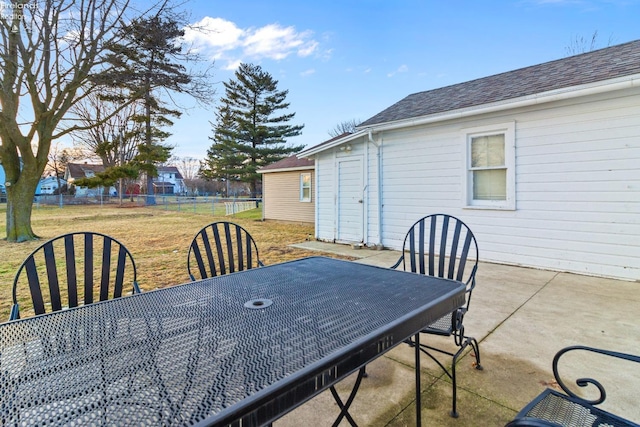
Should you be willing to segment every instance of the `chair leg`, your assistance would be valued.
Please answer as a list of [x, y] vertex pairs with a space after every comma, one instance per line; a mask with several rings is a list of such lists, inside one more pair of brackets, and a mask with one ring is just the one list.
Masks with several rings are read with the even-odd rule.
[[459, 415], [457, 411], [457, 384], [456, 369], [457, 359], [466, 345], [465, 345], [454, 355], [451, 368], [452, 390], [452, 409], [449, 415], [454, 418], [458, 418]]
[[476, 360], [476, 364], [475, 368], [478, 370], [483, 370], [483, 367], [481, 366], [479, 345], [476, 339], [472, 337], [467, 337], [474, 353], [475, 355]]
[[[429, 346], [425, 344], [420, 344], [418, 340], [414, 339], [407, 340], [406, 343], [417, 348], [432, 359], [452, 381], [452, 409], [450, 412], [451, 417], [458, 418], [459, 415], [457, 411], [457, 388], [456, 367], [459, 356], [463, 353], [467, 346], [470, 346], [474, 354], [476, 361], [475, 368], [478, 370], [484, 370], [480, 363], [480, 356], [479, 345], [476, 339], [472, 337], [463, 336], [460, 341], [456, 340], [460, 347], [456, 353], [452, 353]], [[443, 354], [448, 355], [453, 357], [452, 363], [450, 371], [433, 355], [428, 351], [431, 350]]]
[[483, 369], [480, 363], [480, 357], [479, 346], [476, 339], [472, 337], [462, 336], [462, 343], [459, 350], [453, 355], [453, 359], [450, 378], [452, 379], [453, 390], [452, 394], [453, 394], [452, 410], [449, 414], [454, 418], [458, 418], [459, 415], [457, 411], [457, 391], [456, 368], [458, 358], [469, 345], [473, 351], [476, 361], [475, 369], [482, 370]]

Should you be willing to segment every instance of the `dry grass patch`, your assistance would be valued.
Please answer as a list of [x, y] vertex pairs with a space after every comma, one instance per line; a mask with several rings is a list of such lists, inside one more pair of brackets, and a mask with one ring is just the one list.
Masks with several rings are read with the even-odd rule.
[[[186, 260], [190, 243], [197, 231], [208, 223], [227, 218], [186, 212], [167, 211], [143, 207], [122, 209], [117, 207], [79, 206], [69, 206], [64, 208], [48, 207], [34, 210], [32, 221], [34, 231], [42, 240], [15, 244], [0, 240], [0, 323], [8, 319], [11, 302], [11, 289], [15, 273], [26, 256], [44, 241], [61, 234], [77, 231], [94, 231], [110, 235], [120, 241], [131, 251], [137, 266], [139, 284], [144, 291], [183, 283], [189, 280]], [[290, 244], [303, 242], [315, 233], [313, 225], [270, 222], [265, 222], [250, 218], [243, 218], [239, 215], [230, 220], [245, 227], [256, 241], [262, 261], [267, 265], [318, 254], [319, 253], [290, 247]], [[3, 209], [0, 213], [0, 233], [6, 236], [6, 219]], [[24, 298], [29, 290], [22, 290]]]

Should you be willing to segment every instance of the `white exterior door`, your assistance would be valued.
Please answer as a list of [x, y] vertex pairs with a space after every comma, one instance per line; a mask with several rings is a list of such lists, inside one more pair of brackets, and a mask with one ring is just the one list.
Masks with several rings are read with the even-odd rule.
[[337, 241], [348, 243], [359, 243], [363, 241], [363, 221], [364, 203], [363, 184], [362, 161], [362, 157], [349, 157], [351, 158], [338, 160], [338, 169], [337, 210], [336, 214], [337, 220]]

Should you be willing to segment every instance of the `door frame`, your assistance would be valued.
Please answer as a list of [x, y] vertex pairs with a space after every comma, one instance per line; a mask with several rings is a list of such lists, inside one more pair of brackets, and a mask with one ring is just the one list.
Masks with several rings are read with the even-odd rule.
[[[360, 243], [364, 243], [365, 229], [364, 231], [365, 221], [365, 215], [366, 211], [365, 206], [366, 205], [364, 173], [364, 155], [351, 155], [336, 158], [336, 170], [335, 209], [335, 221], [334, 234], [336, 243], [345, 243], [349, 244]], [[358, 217], [358, 225], [354, 227], [353, 231], [357, 230], [357, 240], [353, 240], [341, 239], [340, 216], [340, 208], [341, 196], [343, 189], [342, 180], [340, 174], [340, 164], [344, 162], [352, 162], [357, 160], [359, 167], [358, 175], [359, 179], [357, 190], [360, 196], [360, 209]]]

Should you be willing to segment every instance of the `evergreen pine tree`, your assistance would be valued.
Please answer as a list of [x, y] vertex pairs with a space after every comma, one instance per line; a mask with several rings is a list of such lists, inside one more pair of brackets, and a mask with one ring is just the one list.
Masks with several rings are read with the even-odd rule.
[[[124, 26], [119, 33], [118, 41], [110, 44], [109, 48], [112, 52], [108, 57], [108, 61], [113, 67], [106, 73], [95, 77], [96, 82], [127, 89], [131, 98], [139, 99], [143, 106], [143, 114], [134, 116], [132, 119], [142, 124], [140, 140], [144, 141], [138, 148], [138, 154], [131, 165], [146, 173], [147, 204], [155, 204], [153, 177], [157, 175], [157, 164], [164, 162], [169, 158], [172, 147], [162, 144], [165, 139], [172, 135], [161, 128], [173, 125], [171, 118], [179, 118], [182, 112], [167, 107], [157, 94], [160, 89], [173, 92], [188, 93], [192, 79], [184, 67], [178, 61], [182, 54], [181, 47], [176, 41], [185, 34], [179, 26], [177, 21], [170, 16], [163, 16], [157, 15], [150, 18], [139, 18]], [[106, 175], [118, 176], [128, 170]]]
[[279, 91], [277, 87], [278, 82], [258, 65], [244, 64], [239, 66], [234, 79], [224, 83], [225, 95], [221, 100], [216, 115], [216, 122], [213, 126], [214, 135], [210, 138], [213, 142], [202, 165], [201, 174], [207, 178], [239, 180], [249, 184], [252, 197], [256, 197], [257, 189], [261, 179], [258, 169], [281, 159], [301, 150], [303, 146], [286, 146], [286, 138], [300, 135], [304, 125], [289, 125], [288, 122], [294, 118], [295, 113], [282, 112], [289, 107], [289, 103], [285, 102], [288, 90]]

